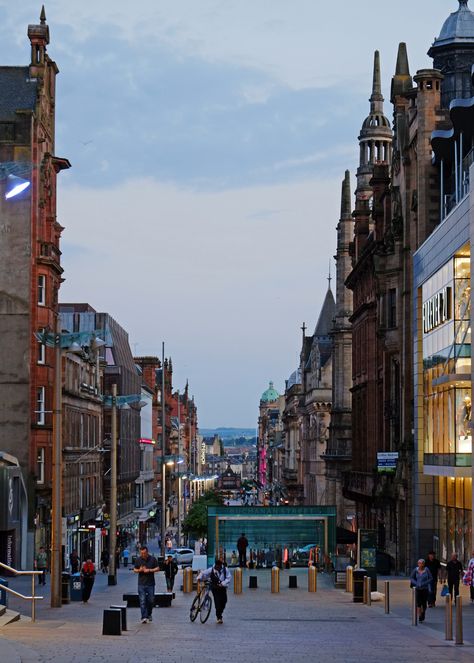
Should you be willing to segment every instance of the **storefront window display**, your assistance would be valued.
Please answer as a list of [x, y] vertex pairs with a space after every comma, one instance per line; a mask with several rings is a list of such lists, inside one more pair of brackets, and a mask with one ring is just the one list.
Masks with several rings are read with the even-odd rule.
[[424, 442], [425, 464], [470, 467], [472, 450], [471, 411], [471, 390], [470, 377], [471, 365], [470, 290], [469, 257], [455, 257], [422, 286], [423, 379], [424, 406]]

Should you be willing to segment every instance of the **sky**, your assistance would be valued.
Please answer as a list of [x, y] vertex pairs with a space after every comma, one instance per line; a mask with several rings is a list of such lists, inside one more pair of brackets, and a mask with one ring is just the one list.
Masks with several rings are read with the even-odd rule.
[[[108, 312], [128, 331], [133, 354], [161, 356], [162, 341], [173, 360], [175, 388], [183, 389], [187, 378], [196, 403], [201, 427], [257, 426], [259, 398], [271, 379], [282, 394], [286, 380], [298, 365], [303, 321], [312, 333], [335, 266], [336, 232], [344, 170], [350, 169], [354, 189], [360, 127], [369, 110], [374, 50], [380, 50], [385, 113], [391, 119], [389, 93], [399, 41], [406, 41], [411, 73], [433, 65], [426, 53], [450, 13], [458, 9], [458, 0], [398, 0], [397, 4], [367, 0], [137, 0], [84, 0], [80, 3], [52, 0], [44, 4], [51, 37], [48, 52], [58, 65], [56, 116], [56, 155], [70, 159], [73, 168], [58, 177], [58, 220], [64, 228], [61, 245], [65, 281], [59, 294], [62, 302], [89, 302], [96, 310]], [[29, 61], [28, 23], [39, 23], [41, 2], [0, 0], [0, 64], [27, 65]]]

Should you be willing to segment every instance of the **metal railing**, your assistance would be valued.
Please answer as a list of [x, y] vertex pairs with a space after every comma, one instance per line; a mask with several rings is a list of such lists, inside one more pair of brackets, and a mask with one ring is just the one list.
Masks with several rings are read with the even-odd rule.
[[43, 571], [19, 571], [1, 562], [0, 563], [0, 568], [4, 569], [17, 576], [26, 575], [31, 575], [32, 579], [32, 589], [31, 596], [26, 596], [8, 587], [0, 582], [0, 588], [13, 595], [24, 600], [31, 601], [32, 605], [31, 614], [32, 623], [36, 621], [36, 600], [43, 600], [44, 597], [35, 595], [35, 576], [43, 575]]

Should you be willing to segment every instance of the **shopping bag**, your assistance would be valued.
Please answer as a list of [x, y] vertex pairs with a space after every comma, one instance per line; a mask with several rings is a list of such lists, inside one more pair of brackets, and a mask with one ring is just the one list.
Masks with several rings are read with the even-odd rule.
[[441, 597], [447, 596], [449, 593], [449, 589], [447, 584], [445, 584], [442, 586], [441, 593]]

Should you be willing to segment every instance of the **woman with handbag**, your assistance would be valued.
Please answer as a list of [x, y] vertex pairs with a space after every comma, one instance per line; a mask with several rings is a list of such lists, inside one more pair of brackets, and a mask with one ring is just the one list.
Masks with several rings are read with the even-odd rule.
[[428, 594], [431, 590], [433, 579], [430, 571], [425, 565], [425, 560], [421, 558], [418, 561], [417, 566], [413, 571], [410, 577], [410, 586], [416, 588], [416, 601], [418, 612], [419, 623], [424, 622], [427, 605]]

